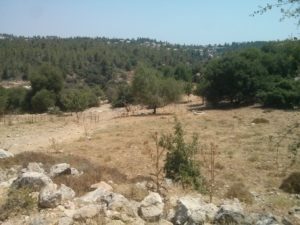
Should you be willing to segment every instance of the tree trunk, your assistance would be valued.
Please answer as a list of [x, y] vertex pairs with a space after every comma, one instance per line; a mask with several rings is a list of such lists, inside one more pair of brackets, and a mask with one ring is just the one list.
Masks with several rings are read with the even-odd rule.
[[156, 113], [157, 106], [154, 106], [153, 109], [153, 114], [157, 114]]

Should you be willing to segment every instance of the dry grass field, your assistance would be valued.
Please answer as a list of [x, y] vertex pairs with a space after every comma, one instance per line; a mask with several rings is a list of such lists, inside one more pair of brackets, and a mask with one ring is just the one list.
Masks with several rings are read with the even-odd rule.
[[[279, 188], [283, 179], [294, 171], [300, 171], [300, 164], [299, 157], [294, 165], [287, 167], [291, 162], [292, 156], [288, 150], [288, 146], [300, 132], [300, 128], [296, 128], [288, 133], [288, 127], [300, 121], [300, 111], [267, 110], [254, 106], [232, 109], [204, 109], [200, 104], [202, 100], [194, 96], [191, 102], [171, 105], [158, 109], [158, 115], [152, 115], [150, 110], [137, 108], [130, 116], [125, 116], [125, 109], [112, 110], [106, 105], [91, 110], [98, 113], [98, 121], [87, 117], [78, 121], [75, 115], [67, 117], [59, 117], [53, 116], [52, 120], [29, 123], [13, 123], [9, 125], [0, 124], [0, 147], [11, 146], [12, 152], [17, 153], [25, 151], [35, 151], [52, 154], [58, 157], [62, 155], [71, 155], [85, 158], [104, 168], [112, 168], [127, 176], [127, 180], [132, 180], [143, 177], [149, 177], [153, 169], [153, 158], [155, 147], [152, 137], [155, 132], [159, 134], [172, 133], [174, 124], [174, 115], [181, 122], [186, 133], [186, 139], [190, 140], [194, 132], [199, 135], [200, 147], [197, 156], [200, 163], [203, 176], [209, 181], [209, 155], [211, 143], [216, 144], [217, 148], [215, 174], [216, 172], [214, 201], [218, 203], [219, 199], [225, 198], [229, 189], [234, 185], [240, 187], [244, 184], [244, 189], [250, 192], [254, 199], [247, 207], [250, 211], [254, 210], [269, 211], [279, 214], [286, 213], [289, 208], [296, 205], [300, 205], [300, 201], [283, 192]], [[178, 194], [192, 190], [182, 190], [179, 185], [169, 189], [170, 192]], [[284, 138], [280, 139], [284, 134], [288, 134]], [[91, 113], [90, 109], [86, 114]]]

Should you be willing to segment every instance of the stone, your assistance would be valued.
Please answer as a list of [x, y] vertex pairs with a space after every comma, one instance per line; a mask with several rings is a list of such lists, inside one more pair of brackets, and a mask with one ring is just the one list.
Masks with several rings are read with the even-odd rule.
[[104, 190], [108, 192], [112, 192], [113, 190], [112, 186], [108, 184], [105, 182], [101, 181], [101, 182], [91, 185], [90, 188], [92, 190], [99, 189], [97, 188]]
[[75, 196], [76, 195], [74, 190], [69, 187], [65, 186], [67, 185], [61, 184], [60, 188], [58, 189], [58, 193], [60, 193], [62, 197], [63, 202], [64, 201], [67, 200], [70, 200], [74, 198]]
[[59, 219], [58, 224], [59, 225], [72, 225], [73, 223], [73, 219], [69, 217], [63, 217]]
[[267, 214], [269, 215], [260, 215], [257, 221], [256, 220], [256, 225], [280, 225], [276, 218], [271, 214]]
[[83, 174], [83, 172], [79, 172], [77, 169], [72, 167], [71, 170], [71, 175], [75, 176], [79, 176]]
[[147, 195], [141, 203], [141, 204], [139, 208], [139, 214], [145, 221], [150, 222], [154, 222], [159, 221], [163, 213], [164, 204], [161, 197], [158, 193], [151, 192], [148, 196]]
[[126, 214], [128, 216], [133, 217], [137, 217], [138, 215], [137, 211], [138, 207], [138, 203], [137, 205], [136, 202], [132, 201], [130, 201], [122, 195], [121, 194], [113, 193], [109, 193], [109, 194], [102, 196], [101, 201], [103, 203], [106, 205], [107, 209], [119, 212], [120, 213]]
[[234, 201], [225, 201], [220, 207], [215, 217], [214, 222], [219, 225], [243, 225], [250, 224], [246, 222], [246, 219], [243, 213], [243, 209], [238, 199], [234, 199]]
[[61, 193], [57, 191], [57, 185], [53, 183], [51, 184], [49, 184], [42, 189], [39, 195], [39, 206], [43, 208], [54, 208], [60, 204], [62, 199], [62, 195]]
[[3, 149], [0, 149], [0, 159], [12, 157], [14, 156], [14, 154]]
[[201, 197], [193, 196], [188, 196], [190, 195], [182, 197], [178, 200], [175, 214], [173, 219], [171, 220], [176, 224], [186, 224], [184, 223], [193, 224], [202, 224], [206, 222], [212, 222], [218, 210], [218, 208], [213, 204], [209, 203], [209, 204], [204, 202]]
[[91, 202], [89, 203], [96, 202], [101, 202], [102, 197], [106, 196], [107, 195], [111, 193], [102, 188], [98, 188], [95, 190], [87, 193], [78, 199], [81, 201], [86, 202]]
[[70, 176], [71, 172], [71, 168], [69, 164], [65, 163], [61, 163], [59, 164], [53, 165], [50, 169], [50, 176], [53, 177], [61, 175], [65, 175], [69, 174]]
[[86, 205], [76, 210], [73, 216], [73, 219], [76, 220], [84, 220], [88, 218], [92, 218], [96, 216], [100, 211], [101, 210], [101, 206], [97, 205]]
[[13, 182], [12, 186], [16, 188], [29, 188], [33, 190], [39, 191], [44, 187], [49, 184], [53, 183], [51, 179], [46, 175], [42, 173], [34, 172], [27, 172], [20, 174], [20, 176]]

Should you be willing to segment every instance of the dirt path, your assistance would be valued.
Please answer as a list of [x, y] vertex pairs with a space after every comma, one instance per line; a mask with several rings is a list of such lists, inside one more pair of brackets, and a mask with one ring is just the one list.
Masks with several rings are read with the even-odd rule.
[[89, 109], [79, 115], [79, 121], [75, 114], [61, 117], [43, 114], [41, 115], [18, 115], [7, 117], [5, 123], [0, 123], [0, 148], [6, 149], [14, 153], [18, 153], [26, 151], [41, 151], [56, 150], [50, 148], [59, 148], [59, 145], [71, 142], [80, 138], [88, 138], [96, 130], [104, 128], [109, 122], [113, 118], [120, 116], [124, 113], [125, 109], [111, 109], [110, 104], [105, 104], [99, 107]]

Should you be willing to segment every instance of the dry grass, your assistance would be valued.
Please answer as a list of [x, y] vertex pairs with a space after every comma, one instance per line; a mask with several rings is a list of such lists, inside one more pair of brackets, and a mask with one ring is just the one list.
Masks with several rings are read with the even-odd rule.
[[99, 182], [102, 180], [112, 180], [117, 183], [123, 183], [127, 182], [127, 177], [115, 168], [111, 168], [92, 163], [88, 160], [82, 157], [76, 156], [69, 154], [63, 154], [51, 155], [42, 153], [34, 152], [25, 152], [15, 156], [15, 157], [3, 159], [0, 160], [0, 168], [10, 168], [16, 165], [22, 165], [23, 167], [27, 166], [28, 162], [38, 162], [43, 163], [43, 167], [48, 171], [51, 166], [58, 163], [67, 163], [78, 170], [84, 173], [80, 176], [62, 175], [54, 178], [53, 181], [58, 184], [62, 183], [70, 187], [79, 195], [89, 191], [91, 185]]
[[250, 204], [253, 203], [253, 197], [244, 183], [240, 182], [233, 184], [229, 189], [224, 197], [232, 199], [236, 198], [243, 202]]
[[[276, 152], [272, 145], [279, 135], [290, 125], [300, 121], [300, 114], [296, 111], [266, 110], [255, 107], [248, 107], [222, 110], [201, 108], [201, 100], [197, 98], [192, 98], [192, 103], [173, 105], [158, 109], [160, 116], [143, 116], [151, 111], [145, 109], [135, 112], [142, 116], [117, 117], [109, 116], [93, 126], [90, 131], [91, 140], [83, 139], [84, 133], [82, 127], [80, 127], [81, 134], [72, 136], [73, 139], [64, 142], [60, 141], [60, 148], [66, 153], [57, 155], [62, 161], [66, 161], [66, 157], [70, 154], [77, 157], [89, 160], [95, 165], [105, 168], [114, 168], [127, 178], [129, 183], [137, 177], [148, 177], [154, 172], [153, 163], [149, 155], [155, 147], [151, 137], [156, 131], [160, 134], [171, 133], [174, 125], [173, 115], [177, 116], [186, 132], [186, 139], [190, 140], [194, 132], [198, 133], [200, 144], [202, 148], [197, 158], [201, 161], [201, 172], [205, 177], [209, 177], [208, 158], [209, 144], [214, 143], [218, 145], [218, 152], [215, 160], [221, 164], [217, 165], [216, 176], [217, 190], [213, 199], [223, 198], [228, 188], [237, 182], [244, 182], [250, 191], [254, 191], [258, 193], [266, 193], [272, 188], [278, 189], [284, 179], [282, 171], [276, 170]], [[29, 124], [25, 126], [0, 128], [0, 142], [7, 143], [5, 138], [7, 134], [13, 133], [16, 128], [25, 134], [27, 129], [31, 128], [31, 139], [24, 139], [26, 144], [31, 140], [35, 141], [35, 137], [43, 136], [44, 125]], [[281, 142], [279, 151], [280, 165], [285, 165], [290, 162], [288, 151], [289, 140]], [[73, 130], [73, 125], [54, 122], [53, 126], [59, 124], [61, 131], [57, 133], [61, 136], [67, 136], [79, 130]], [[286, 175], [300, 170], [299, 155], [297, 163], [288, 169]], [[34, 149], [32, 147], [18, 142], [21, 150]], [[122, 183], [125, 179], [117, 177], [121, 174], [112, 176], [114, 181]], [[12, 164], [6, 161], [3, 165], [1, 160], [0, 167], [8, 167]], [[74, 167], [85, 162], [81, 161], [74, 162], [69, 163]], [[112, 172], [105, 172], [100, 175], [101, 180], [105, 180], [105, 173], [112, 174]], [[264, 203], [254, 203], [258, 208], [264, 208]], [[29, 156], [24, 161], [43, 161], [37, 159], [33, 160]], [[202, 110], [202, 113], [194, 114], [192, 110]], [[103, 117], [107, 114], [115, 112], [111, 110], [103, 113]], [[36, 152], [41, 150], [35, 146]], [[44, 152], [50, 148], [42, 148]], [[46, 143], [49, 144], [49, 135]]]

